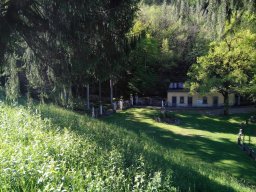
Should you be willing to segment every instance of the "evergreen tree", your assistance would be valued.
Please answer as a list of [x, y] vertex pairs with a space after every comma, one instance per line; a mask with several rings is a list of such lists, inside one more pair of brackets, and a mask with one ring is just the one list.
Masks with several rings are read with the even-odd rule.
[[[4, 58], [6, 54], [10, 54], [15, 51], [12, 39], [15, 36], [22, 41], [24, 50], [30, 49], [30, 60], [24, 59], [24, 62], [34, 62], [38, 63], [32, 67], [26, 67], [27, 70], [33, 70], [36, 66], [45, 88], [52, 83], [54, 83], [53, 89], [56, 93], [59, 92], [67, 93], [66, 89], [70, 89], [71, 85], [76, 83], [85, 84], [95, 76], [94, 72], [96, 72], [95, 67], [98, 66], [99, 58], [107, 58], [109, 63], [113, 64], [112, 60], [116, 60], [117, 56], [125, 47], [126, 34], [132, 25], [134, 14], [137, 9], [137, 0], [121, 1], [112, 0], [108, 1], [93, 0], [95, 1], [79, 0], [75, 1], [71, 0], [59, 0], [55, 1], [43, 0], [24, 0], [20, 1], [6, 0], [0, 2], [0, 60], [1, 64], [5, 63]], [[37, 82], [39, 87], [44, 87], [42, 85]], [[106, 61], [100, 65], [107, 65]], [[22, 58], [27, 58], [26, 55]]]

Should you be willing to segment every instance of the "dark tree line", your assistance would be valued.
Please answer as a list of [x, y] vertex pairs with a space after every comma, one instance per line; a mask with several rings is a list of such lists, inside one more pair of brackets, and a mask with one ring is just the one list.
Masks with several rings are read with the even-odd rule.
[[245, 23], [244, 15], [255, 12], [255, 1], [249, 0], [243, 0], [239, 1], [233, 0], [229, 1], [207, 0], [190, 0], [186, 1], [182, 0], [144, 0], [137, 17], [133, 31], [137, 32], [143, 29], [147, 34], [138, 45], [136, 50], [132, 51], [130, 59], [131, 65], [125, 80], [128, 84], [129, 89], [140, 94], [151, 95], [160, 95], [165, 97], [170, 81], [177, 82], [187, 81], [187, 73], [192, 64], [196, 62], [196, 58], [201, 56], [207, 54], [209, 47], [211, 41], [218, 41], [224, 38]]
[[[16, 80], [12, 78], [11, 72], [24, 70], [28, 81], [28, 90], [38, 88], [42, 99], [51, 93], [55, 97], [64, 94], [65, 99], [73, 86], [79, 87], [83, 87], [94, 81], [104, 81], [111, 78], [115, 78], [117, 72], [125, 62], [124, 58], [129, 52], [131, 48], [130, 41], [127, 34], [133, 23], [134, 14], [137, 10], [137, 0], [123, 0], [119, 1], [115, 0], [102, 1], [98, 0], [64, 0], [23, 0], [19, 1], [13, 0], [4, 0], [0, 2], [0, 62], [2, 67], [2, 71], [7, 78], [6, 86], [13, 89], [10, 93], [15, 92]], [[14, 60], [18, 61], [22, 65], [11, 65]]]
[[[85, 94], [85, 87], [89, 96], [90, 85], [98, 86], [99, 90], [99, 96], [101, 101], [101, 85], [110, 86], [111, 103], [113, 99], [113, 85], [119, 88], [118, 96], [126, 94], [125, 90], [148, 94], [164, 94], [170, 79], [185, 75], [187, 70], [196, 59], [207, 52], [209, 42], [223, 37], [241, 23], [242, 15], [249, 11], [255, 11], [255, 1], [251, 0], [232, 1], [206, 0], [191, 1], [179, 0], [145, 0], [140, 12], [135, 20], [138, 9], [138, 0], [75, 0], [18, 0], [1, 0], [0, 5], [0, 59], [1, 69], [4, 79], [3, 83], [8, 90], [7, 94], [12, 100], [17, 97], [19, 89], [17, 76], [25, 76], [26, 82], [26, 91], [30, 97], [35, 92], [42, 100], [49, 97], [67, 104], [72, 97], [78, 97]], [[154, 11], [154, 18], [150, 20], [151, 13], [145, 8], [145, 4], [155, 5], [159, 6]], [[237, 19], [229, 26], [229, 30], [225, 30], [226, 24], [232, 17]], [[174, 71], [183, 71], [180, 76]]]

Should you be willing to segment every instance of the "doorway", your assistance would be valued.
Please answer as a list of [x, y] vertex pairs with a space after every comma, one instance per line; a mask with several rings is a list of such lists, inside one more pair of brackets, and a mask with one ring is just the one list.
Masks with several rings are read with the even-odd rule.
[[177, 98], [178, 97], [174, 96], [172, 98], [172, 106], [176, 107], [177, 105]]
[[193, 97], [188, 97], [188, 106], [192, 106], [193, 104]]
[[216, 96], [214, 97], [213, 98], [213, 105], [214, 107], [218, 107], [219, 101], [218, 102], [218, 97]]

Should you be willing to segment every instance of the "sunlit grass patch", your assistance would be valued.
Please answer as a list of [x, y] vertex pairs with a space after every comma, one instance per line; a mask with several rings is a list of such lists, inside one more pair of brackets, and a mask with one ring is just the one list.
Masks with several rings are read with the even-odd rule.
[[[132, 134], [128, 138], [114, 126], [108, 126], [101, 122], [52, 106], [41, 106], [38, 110], [32, 109], [29, 110], [22, 107], [9, 107], [1, 104], [0, 109], [0, 162], [0, 191], [107, 191], [128, 191], [141, 189], [151, 191], [155, 189], [173, 188], [170, 179], [164, 179], [160, 169], [153, 168], [145, 159], [143, 154], [142, 147], [138, 148], [133, 147], [134, 143]], [[116, 137], [118, 130], [120, 138]]]
[[[181, 119], [181, 125], [169, 125], [165, 123], [159, 123], [155, 121], [153, 117], [158, 113], [154, 110], [136, 109], [132, 109], [106, 119], [106, 122], [118, 124], [126, 129], [137, 133], [144, 132], [147, 138], [158, 143], [159, 145], [168, 150], [171, 150], [175, 157], [168, 157], [169, 161], [176, 162], [176, 157], [184, 157], [180, 161], [184, 161], [188, 170], [192, 169], [198, 173], [205, 175], [218, 183], [225, 183], [225, 186], [238, 186], [244, 182], [249, 186], [248, 182], [255, 185], [256, 176], [255, 162], [253, 161], [240, 150], [237, 144], [237, 134], [241, 123], [251, 115], [249, 114], [235, 115], [228, 117], [203, 115], [188, 113], [176, 113], [175, 116]], [[129, 121], [124, 123], [123, 124], [123, 119], [129, 117]], [[194, 178], [200, 183], [200, 179]], [[236, 187], [232, 189], [237, 191]], [[177, 163], [181, 166], [181, 162]]]
[[[93, 119], [52, 105], [44, 105], [27, 108], [18, 106], [12, 107], [0, 104], [0, 191], [108, 191], [254, 191], [253, 184], [254, 173], [253, 168], [254, 164], [242, 155], [226, 134], [233, 134], [230, 130], [220, 133], [217, 140], [213, 139], [215, 132], [220, 132], [219, 126], [206, 129], [204, 124], [211, 119], [205, 118], [198, 120], [199, 116], [191, 116], [184, 114], [178, 115], [182, 121], [180, 126], [157, 123], [153, 118], [157, 111], [145, 109], [131, 109], [100, 120]], [[236, 166], [235, 163], [240, 161], [243, 166]], [[245, 169], [249, 170], [246, 174]]]

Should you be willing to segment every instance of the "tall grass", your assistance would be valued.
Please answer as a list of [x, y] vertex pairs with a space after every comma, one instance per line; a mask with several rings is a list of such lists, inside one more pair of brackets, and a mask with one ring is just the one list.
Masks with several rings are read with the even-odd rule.
[[101, 121], [91, 119], [86, 116], [77, 114], [54, 106], [44, 105], [38, 108], [12, 107], [6, 105], [2, 103], [0, 106], [0, 191], [254, 191], [253, 187], [247, 186], [228, 174], [219, 170], [208, 167], [202, 162], [197, 163], [196, 158], [189, 158], [176, 149], [168, 149], [164, 148], [155, 141], [149, 138], [142, 132], [139, 135], [116, 125], [107, 124]]
[[[84, 116], [77, 115], [60, 109], [51, 109], [51, 116], [55, 118], [55, 124], [49, 118], [42, 118], [41, 114], [21, 107], [9, 107], [1, 104], [0, 110], [0, 191], [129, 191], [175, 190], [171, 185], [170, 177], [163, 178], [160, 170], [151, 169], [150, 164], [146, 162], [139, 148], [135, 148], [135, 143], [123, 133], [117, 135], [113, 127], [107, 126], [100, 122], [92, 120]], [[161, 183], [165, 183], [164, 187]]]

